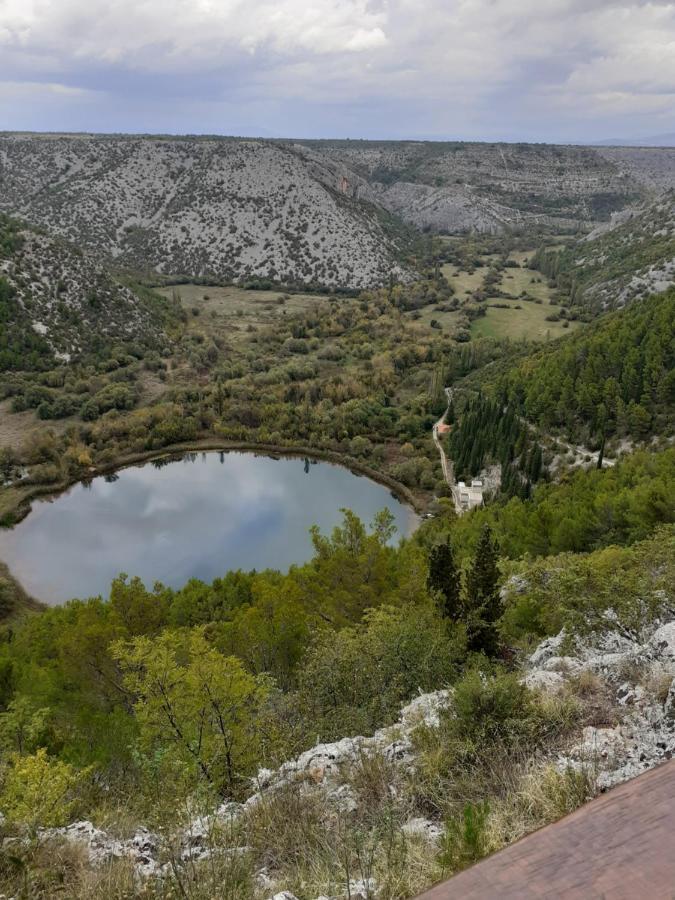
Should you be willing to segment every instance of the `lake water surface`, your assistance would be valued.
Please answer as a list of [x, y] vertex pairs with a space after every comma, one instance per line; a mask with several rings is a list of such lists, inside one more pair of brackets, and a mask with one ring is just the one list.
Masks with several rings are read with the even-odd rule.
[[249, 453], [207, 452], [125, 468], [113, 476], [99, 476], [87, 484], [79, 484], [52, 500], [35, 500], [30, 515], [11, 530], [0, 530], [0, 558], [30, 594], [48, 604], [59, 604], [73, 597], [106, 596], [112, 579], [122, 572], [141, 577], [148, 587], [156, 581], [178, 588], [193, 576], [209, 582], [231, 569], [287, 568], [291, 563], [302, 563], [313, 555], [308, 529], [315, 523], [325, 532], [341, 521], [340, 509], [347, 506], [369, 524], [375, 513], [386, 506], [393, 514], [400, 535], [410, 535], [419, 521], [413, 511], [393, 497], [385, 487], [336, 465], [289, 458], [274, 459]]

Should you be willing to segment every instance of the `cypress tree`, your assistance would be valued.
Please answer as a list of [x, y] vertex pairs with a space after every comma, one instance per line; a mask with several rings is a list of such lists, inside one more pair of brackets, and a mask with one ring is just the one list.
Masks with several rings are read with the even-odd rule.
[[492, 535], [489, 525], [485, 524], [481, 532], [473, 562], [467, 577], [467, 624], [468, 646], [470, 650], [484, 653], [489, 656], [494, 656], [500, 648], [496, 624], [503, 610], [500, 594], [498, 562], [498, 546]]
[[454, 555], [449, 541], [447, 538], [435, 544], [429, 552], [427, 586], [429, 592], [440, 597], [443, 616], [455, 621], [461, 616], [461, 576], [454, 559]]
[[604, 432], [601, 439], [601, 443], [598, 455], [597, 467], [598, 471], [602, 469], [603, 465], [605, 446], [605, 436]]
[[541, 446], [537, 443], [533, 449], [530, 459], [528, 475], [531, 482], [535, 483], [540, 479], [543, 462], [543, 458]]

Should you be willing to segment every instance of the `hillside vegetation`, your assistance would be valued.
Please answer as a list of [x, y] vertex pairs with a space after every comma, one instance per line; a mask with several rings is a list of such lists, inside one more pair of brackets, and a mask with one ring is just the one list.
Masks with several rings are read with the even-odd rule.
[[164, 318], [161, 311], [112, 278], [102, 266], [65, 241], [53, 238], [0, 214], [0, 320], [2, 324], [0, 335], [0, 372], [8, 370], [46, 370], [56, 363], [95, 353], [107, 344], [135, 342], [160, 348], [166, 341], [163, 335]]
[[581, 332], [562, 341], [555, 348], [529, 356], [505, 376], [501, 384], [502, 396], [529, 420], [546, 430], [555, 429], [572, 438], [598, 445], [604, 436], [617, 435], [643, 439], [655, 434], [672, 435], [675, 398], [675, 344], [673, 332], [675, 317], [675, 291], [671, 289], [624, 310], [607, 316]]
[[263, 279], [288, 284], [356, 289], [388, 282], [392, 278], [406, 278], [407, 270], [400, 260], [411, 236], [383, 210], [340, 190], [340, 176], [328, 162], [310, 165], [289, 147], [273, 142], [233, 140], [26, 136], [0, 136], [3, 187], [0, 208], [45, 227], [122, 268], [213, 279], [246, 281]]
[[515, 144], [441, 142], [315, 141], [302, 144], [311, 147], [314, 154], [334, 160], [368, 181], [375, 189], [380, 203], [419, 228], [450, 233], [472, 232], [495, 233], [534, 225], [576, 230], [579, 226], [608, 218], [611, 212], [622, 208], [645, 192], [642, 171], [645, 164], [640, 158], [633, 162], [630, 174], [622, 170], [621, 160], [610, 159], [601, 151], [594, 148], [519, 143]]
[[[231, 572], [209, 585], [193, 580], [178, 592], [121, 578], [112, 585], [109, 601], [96, 598], [45, 611], [4, 634], [0, 650], [0, 738], [6, 751], [0, 795], [8, 835], [33, 834], [0, 853], [0, 880], [7, 890], [27, 883], [32, 896], [47, 896], [60, 881], [72, 897], [120, 897], [139, 876], [148, 897], [211, 897], [217, 883], [228, 885], [228, 896], [263, 898], [272, 888], [311, 898], [366, 878], [363, 896], [404, 897], [582, 803], [596, 789], [591, 768], [557, 771], [552, 760], [580, 736], [584, 727], [616, 712], [590, 675], [556, 697], [526, 687], [501, 659], [505, 645], [522, 647], [565, 626], [572, 637], [609, 618], [624, 629], [658, 620], [673, 596], [672, 529], [627, 548], [613, 547], [590, 555], [520, 563], [511, 568], [513, 590], [501, 593], [497, 545], [484, 527], [471, 551], [452, 554], [462, 543], [451, 515], [426, 524], [413, 541], [389, 547], [390, 521], [381, 514], [369, 531], [348, 512], [331, 536], [314, 532], [314, 560], [285, 574]], [[605, 471], [587, 486], [599, 501], [613, 475]], [[437, 692], [411, 706], [396, 725], [400, 706], [424, 690]], [[58, 829], [79, 814], [94, 820], [70, 831]], [[291, 760], [319, 741], [341, 740]], [[344, 735], [369, 734], [383, 726], [370, 743]], [[343, 786], [335, 795], [329, 789], [337, 776]]]
[[565, 247], [552, 250], [543, 248], [533, 257], [533, 264], [551, 278], [557, 287], [569, 295], [571, 303], [597, 312], [620, 307], [672, 286], [675, 281], [675, 196], [672, 190], [652, 202], [616, 213], [610, 226], [601, 226], [585, 239]]

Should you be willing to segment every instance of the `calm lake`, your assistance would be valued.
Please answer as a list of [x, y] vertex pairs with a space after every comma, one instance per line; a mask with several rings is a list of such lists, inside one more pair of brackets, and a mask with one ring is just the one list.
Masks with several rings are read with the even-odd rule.
[[0, 530], [0, 558], [30, 594], [48, 604], [58, 604], [74, 597], [107, 596], [111, 580], [121, 572], [139, 576], [149, 587], [156, 581], [178, 588], [193, 576], [209, 582], [230, 569], [287, 568], [290, 564], [304, 562], [313, 555], [308, 529], [316, 523], [325, 533], [341, 521], [340, 508], [351, 508], [366, 524], [371, 522], [375, 513], [386, 506], [393, 513], [399, 535], [410, 535], [418, 523], [417, 516], [385, 487], [336, 465], [289, 458], [274, 459], [249, 453], [207, 452], [126, 468], [111, 476], [99, 476], [88, 484], [79, 484], [52, 500], [35, 500], [30, 514], [12, 530]]

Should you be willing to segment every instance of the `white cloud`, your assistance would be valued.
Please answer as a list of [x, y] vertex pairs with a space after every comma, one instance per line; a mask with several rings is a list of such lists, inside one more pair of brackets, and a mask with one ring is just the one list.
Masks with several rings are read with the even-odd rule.
[[217, 63], [222, 54], [238, 50], [256, 52], [266, 49], [283, 54], [300, 52], [318, 54], [368, 50], [385, 42], [383, 9], [364, 0], [270, 0], [254, 3], [240, 0], [117, 0], [113, 3], [90, 0], [0, 0], [0, 43], [13, 48], [34, 48], [76, 59], [98, 59], [113, 63], [126, 61], [142, 68], [174, 66], [186, 57], [192, 65]]

